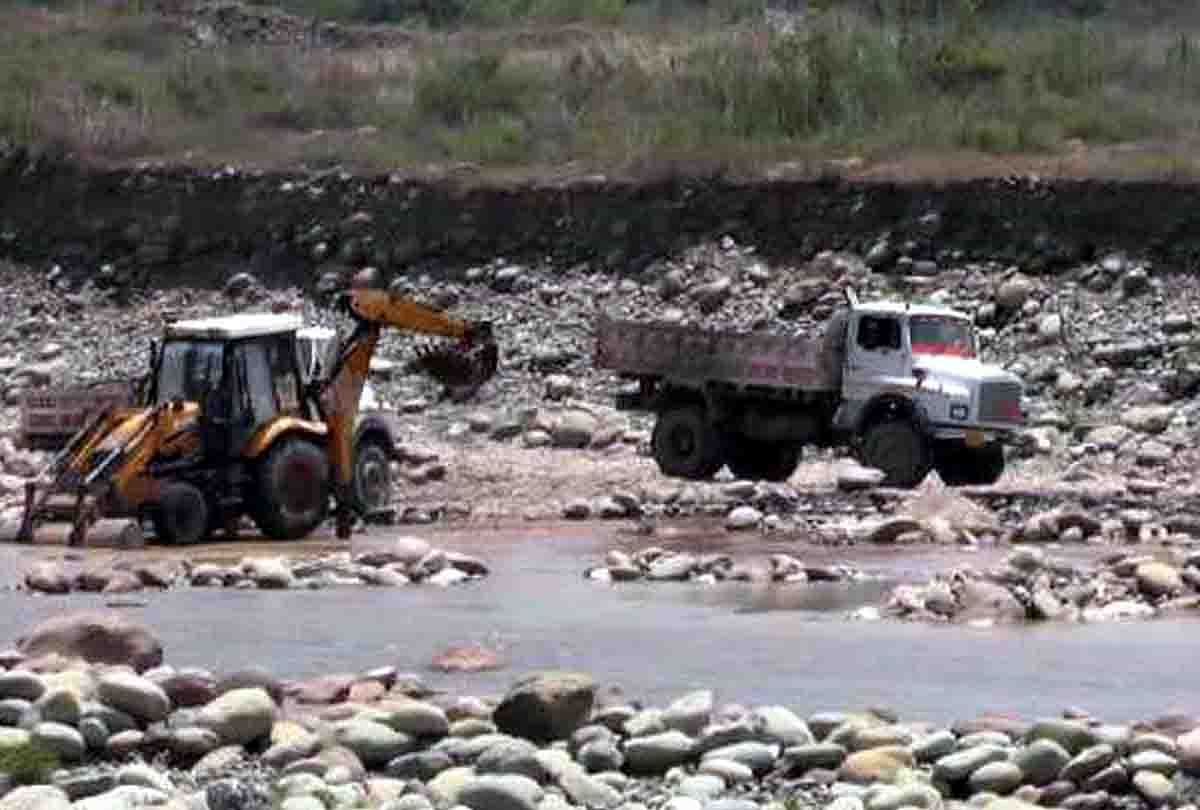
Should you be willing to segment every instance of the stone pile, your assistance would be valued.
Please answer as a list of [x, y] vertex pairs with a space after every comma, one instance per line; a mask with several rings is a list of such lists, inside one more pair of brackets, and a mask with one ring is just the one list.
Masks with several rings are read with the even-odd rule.
[[299, 810], [450, 810], [649, 810], [901, 810], [1002, 810], [1185, 807], [1200, 793], [1200, 732], [1197, 719], [1174, 715], [1150, 723], [1112, 724], [1073, 709], [1056, 718], [985, 714], [948, 724], [902, 719], [893, 709], [800, 711], [788, 706], [718, 703], [712, 690], [692, 691], [663, 706], [642, 706], [581, 673], [541, 671], [518, 681], [499, 699], [439, 694], [392, 667], [287, 682], [255, 669], [219, 676], [202, 669], [79, 660], [79, 650], [64, 647], [55, 655], [5, 654], [0, 679], [0, 762], [29, 786], [0, 785], [0, 810], [78, 808], [95, 810], [145, 806]]
[[[1193, 613], [1200, 609], [1200, 550], [1176, 547], [1164, 555], [1117, 550], [1104, 557], [1098, 566], [1087, 569], [1050, 556], [1040, 547], [1024, 545], [1015, 547], [1003, 566], [986, 572], [964, 567], [937, 575], [925, 585], [898, 585], [887, 601], [883, 614], [914, 620], [968, 622], [987, 625], [999, 622], [1051, 621], [1097, 622]], [[876, 615], [869, 611], [863, 617]]]
[[714, 584], [721, 581], [793, 584], [816, 582], [843, 582], [861, 579], [866, 575], [849, 565], [807, 565], [791, 555], [779, 553], [770, 555], [764, 562], [736, 562], [731, 555], [721, 553], [699, 554], [671, 551], [654, 545], [631, 553], [615, 548], [606, 554], [604, 565], [590, 568], [584, 573], [587, 579], [599, 582], [691, 582], [699, 584]]
[[179, 563], [155, 562], [137, 564], [118, 560], [112, 563], [74, 566], [54, 561], [43, 561], [32, 566], [24, 577], [23, 587], [31, 593], [62, 594], [74, 592], [93, 592], [119, 594], [176, 587], [252, 589], [268, 590], [298, 588], [317, 589], [331, 587], [362, 586], [398, 587], [413, 584], [425, 584], [446, 587], [481, 579], [489, 574], [489, 567], [483, 560], [459, 552], [431, 547], [427, 541], [414, 537], [400, 537], [375, 549], [358, 553], [340, 552], [318, 557], [248, 557], [233, 565], [183, 560]]

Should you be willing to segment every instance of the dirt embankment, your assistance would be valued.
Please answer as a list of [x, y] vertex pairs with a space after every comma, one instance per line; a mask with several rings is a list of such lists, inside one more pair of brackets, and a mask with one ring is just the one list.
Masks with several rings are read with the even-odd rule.
[[453, 267], [498, 257], [587, 262], [618, 271], [638, 271], [644, 262], [687, 244], [726, 234], [782, 260], [807, 258], [820, 249], [843, 248], [867, 252], [883, 236], [910, 258], [933, 257], [953, 252], [1019, 263], [1026, 272], [1050, 272], [1108, 250], [1125, 250], [1177, 268], [1189, 267], [1200, 253], [1200, 186], [1158, 182], [1050, 181], [1011, 178], [941, 183], [893, 183], [835, 180], [743, 180], [673, 177], [635, 182], [598, 176], [532, 184], [478, 185], [454, 177], [414, 179], [399, 175], [362, 177], [342, 173], [290, 174], [171, 167], [136, 170], [93, 170], [13, 147], [0, 153], [0, 255], [28, 263], [59, 263], [66, 272], [94, 273], [107, 263], [115, 283], [217, 282], [248, 265], [263, 277], [301, 284], [317, 280], [321, 271], [368, 264], [391, 270]]

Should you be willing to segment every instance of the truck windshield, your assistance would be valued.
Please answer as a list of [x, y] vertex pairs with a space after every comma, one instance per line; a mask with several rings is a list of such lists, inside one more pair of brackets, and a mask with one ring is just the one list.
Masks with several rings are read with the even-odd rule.
[[969, 323], [960, 319], [941, 316], [913, 316], [909, 325], [913, 354], [942, 355], [973, 358], [976, 354], [972, 330]]
[[158, 403], [174, 400], [201, 402], [205, 392], [220, 386], [222, 373], [223, 343], [212, 342], [170, 341], [163, 346], [156, 389], [156, 398]]

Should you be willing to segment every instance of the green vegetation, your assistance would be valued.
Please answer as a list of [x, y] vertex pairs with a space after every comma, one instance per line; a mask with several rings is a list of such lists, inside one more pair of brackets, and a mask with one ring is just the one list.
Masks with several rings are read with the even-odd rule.
[[[188, 47], [136, 6], [115, 12], [25, 12], [0, 33], [0, 137], [58, 146], [94, 159], [119, 160], [145, 157], [356, 164], [377, 168], [466, 161], [492, 168], [573, 165], [628, 167], [698, 162], [731, 165], [849, 155], [883, 159], [903, 154], [973, 153], [1063, 155], [1075, 149], [1139, 141], [1184, 141], [1195, 134], [1200, 113], [1200, 26], [1177, 18], [1136, 28], [1111, 17], [1099, 0], [1060, 0], [1055, 12], [1015, 11], [1015, 2], [972, 0], [878, 0], [824, 5], [788, 28], [768, 23], [757, 0], [673, 0], [653, 0], [654, 6], [622, 0], [297, 0], [287, 6], [325, 16], [418, 19], [425, 25], [448, 25], [433, 9], [466, 8], [457, 16], [482, 25], [408, 36], [401, 47], [339, 50], [273, 46]], [[513, 18], [588, 21], [586, 26], [507, 31], [499, 22]], [[1140, 152], [1129, 157], [1151, 171], [1158, 157]]]
[[32, 743], [0, 748], [0, 772], [8, 775], [16, 785], [31, 785], [49, 783], [51, 774], [59, 767], [58, 757], [53, 753]]

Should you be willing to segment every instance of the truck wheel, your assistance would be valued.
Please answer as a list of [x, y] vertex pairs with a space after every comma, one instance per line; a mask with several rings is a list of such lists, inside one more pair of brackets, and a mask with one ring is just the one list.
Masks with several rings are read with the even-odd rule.
[[366, 439], [360, 444], [355, 454], [353, 477], [353, 494], [356, 506], [362, 513], [369, 514], [386, 508], [391, 504], [392, 492], [391, 460], [389, 451], [383, 442], [375, 439]]
[[198, 487], [184, 481], [174, 481], [164, 484], [158, 505], [151, 513], [152, 524], [159, 541], [171, 545], [191, 545], [203, 540], [210, 534], [210, 509], [204, 494]]
[[730, 470], [737, 479], [776, 482], [786, 482], [794, 472], [800, 461], [802, 449], [800, 445], [794, 444], [750, 440], [739, 437], [727, 437], [725, 452]]
[[659, 413], [652, 435], [653, 455], [662, 473], [668, 476], [694, 480], [710, 479], [723, 464], [719, 435], [708, 423], [702, 408], [698, 406], [681, 406]]
[[932, 466], [931, 451], [928, 443], [914, 425], [905, 420], [891, 420], [875, 424], [866, 431], [863, 440], [862, 458], [866, 465], [880, 470], [885, 474], [884, 485], [897, 487], [913, 487], [924, 480]]
[[330, 495], [330, 466], [325, 451], [312, 441], [296, 436], [290, 436], [282, 439], [270, 449], [256, 471], [256, 496], [253, 517], [259, 529], [269, 538], [279, 540], [299, 539], [311, 533], [325, 519]]

